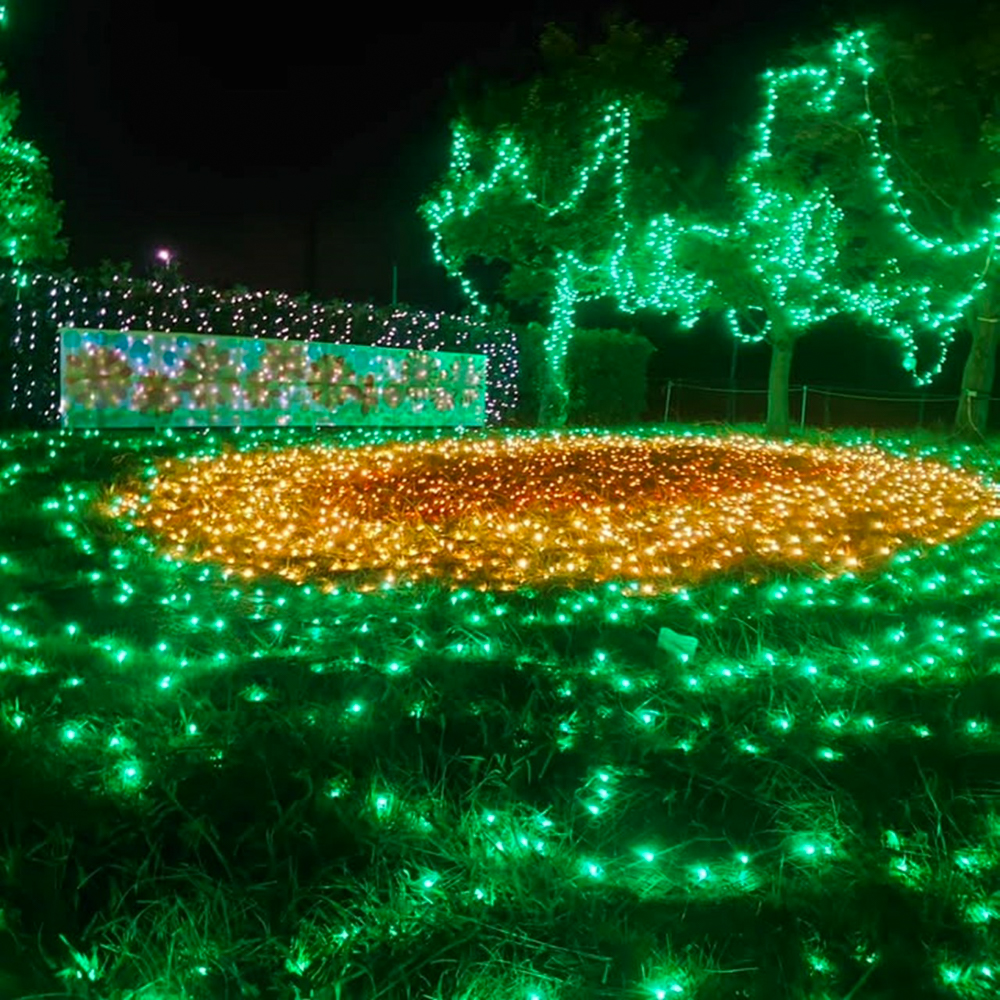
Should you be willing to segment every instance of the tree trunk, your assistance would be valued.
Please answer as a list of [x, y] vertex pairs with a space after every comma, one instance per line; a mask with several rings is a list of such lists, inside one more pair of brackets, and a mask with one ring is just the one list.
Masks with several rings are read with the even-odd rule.
[[551, 316], [544, 340], [545, 364], [545, 374], [542, 388], [539, 425], [549, 428], [564, 428], [568, 419], [570, 396], [567, 374], [567, 359], [573, 332], [573, 321], [577, 294], [570, 277], [567, 265], [563, 261], [559, 266], [558, 279], [551, 308]]
[[994, 302], [993, 288], [989, 288], [982, 301], [975, 304], [976, 311], [972, 329], [972, 343], [964, 368], [954, 427], [956, 432], [966, 438], [980, 438], [985, 435], [989, 411], [989, 396], [992, 391], [995, 371], [998, 319]]
[[567, 425], [569, 406], [569, 392], [566, 376], [566, 350], [553, 347], [547, 339], [545, 353], [545, 371], [541, 394], [539, 418], [539, 426], [547, 428], [561, 428]]
[[733, 336], [729, 376], [729, 389], [727, 405], [727, 419], [729, 424], [735, 424], [737, 416], [736, 393], [737, 383], [736, 378], [739, 340]]
[[772, 351], [769, 374], [766, 429], [768, 436], [779, 437], [787, 437], [790, 431], [789, 399], [791, 367], [794, 347], [794, 338], [790, 331], [775, 330], [772, 340]]

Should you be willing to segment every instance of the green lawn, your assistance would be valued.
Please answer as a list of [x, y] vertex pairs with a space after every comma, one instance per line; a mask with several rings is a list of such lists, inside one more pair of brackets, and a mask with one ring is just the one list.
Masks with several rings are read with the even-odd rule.
[[[235, 434], [20, 434], [0, 441], [0, 999], [70, 995], [102, 1000], [428, 998], [439, 1000], [579, 1000], [592, 997], [707, 1000], [996, 998], [1000, 982], [1000, 535], [992, 522], [953, 544], [897, 553], [883, 573], [824, 580], [795, 570], [754, 584], [732, 575], [656, 598], [620, 583], [507, 592], [422, 585], [366, 592], [227, 580], [215, 566], [167, 561], [148, 539], [92, 509], [112, 481], [140, 474], [158, 457], [332, 439], [348, 447], [362, 437], [282, 431]], [[895, 453], [943, 459], [1000, 481], [1000, 451], [899, 436], [878, 442]], [[689, 662], [656, 648], [662, 626], [700, 640]]]

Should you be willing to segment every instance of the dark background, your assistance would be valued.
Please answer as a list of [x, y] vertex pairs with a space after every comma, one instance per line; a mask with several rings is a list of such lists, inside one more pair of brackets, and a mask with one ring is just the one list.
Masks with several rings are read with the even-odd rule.
[[[421, 196], [446, 166], [449, 147], [448, 77], [464, 62], [494, 74], [513, 67], [551, 19], [599, 39], [603, 8], [539, 3], [515, 9], [490, 5], [339, 5], [291, 0], [267, 6], [209, 0], [9, 0], [9, 27], [0, 36], [0, 57], [23, 103], [18, 134], [35, 142], [51, 162], [57, 197], [64, 201], [71, 266], [86, 267], [105, 259], [131, 261], [136, 274], [149, 269], [156, 247], [166, 246], [178, 253], [182, 275], [201, 284], [277, 289], [356, 301], [389, 302], [396, 263], [400, 301], [419, 307], [461, 312], [464, 300], [431, 259], [429, 235], [415, 211]], [[879, 5], [857, 3], [709, 2], [678, 5], [635, 3], [619, 9], [653, 27], [678, 32], [690, 42], [680, 70], [687, 100], [698, 112], [698, 142], [727, 159], [759, 105], [758, 73], [779, 60], [795, 36], [820, 37], [830, 24], [854, 21]], [[907, 388], [892, 347], [862, 337], [843, 325], [803, 340], [792, 380], [882, 388]], [[697, 335], [673, 336], [670, 321], [648, 319], [638, 325], [661, 349], [653, 362], [654, 376], [726, 380], [730, 369], [731, 341], [720, 331], [699, 328]], [[759, 383], [766, 366], [766, 349], [741, 349], [739, 378]], [[948, 391], [956, 373], [953, 365], [936, 391]]]

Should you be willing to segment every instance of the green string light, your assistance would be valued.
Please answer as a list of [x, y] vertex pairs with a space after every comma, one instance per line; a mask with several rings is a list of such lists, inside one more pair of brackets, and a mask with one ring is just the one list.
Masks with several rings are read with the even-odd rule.
[[377, 308], [373, 305], [338, 302], [311, 302], [277, 291], [216, 290], [206, 287], [115, 275], [107, 281], [85, 276], [71, 276], [23, 270], [5, 272], [0, 278], [14, 293], [10, 408], [25, 422], [54, 421], [60, 416], [58, 329], [139, 330], [208, 334], [222, 330], [238, 336], [300, 341], [322, 340], [424, 350], [455, 350], [488, 355], [486, 413], [493, 422], [516, 407], [518, 363], [514, 331], [478, 319], [404, 308]]
[[[848, 774], [862, 781], [867, 760], [929, 756], [939, 747], [968, 760], [996, 753], [1000, 739], [992, 706], [960, 698], [965, 684], [989, 681], [1000, 623], [995, 597], [1000, 570], [1000, 533], [992, 522], [962, 540], [901, 552], [880, 577], [784, 578], [738, 586], [724, 579], [659, 600], [646, 599], [639, 580], [532, 596], [463, 589], [444, 593], [320, 591], [309, 586], [235, 585], [218, 568], [158, 562], [136, 535], [92, 538], [90, 467], [118, 453], [121, 437], [88, 431], [2, 438], [0, 482], [8, 482], [8, 513], [51, 530], [52, 559], [42, 587], [32, 562], [38, 555], [10, 532], [1, 571], [5, 592], [0, 628], [0, 727], [13, 748], [44, 755], [54, 773], [128, 808], [139, 808], [179, 757], [221, 769], [238, 753], [225, 735], [285, 715], [296, 740], [329, 733], [360, 749], [395, 725], [434, 720], [441, 665], [483, 675], [462, 688], [460, 711], [486, 727], [498, 710], [485, 691], [494, 658], [517, 660], [559, 711], [542, 711], [544, 693], [504, 706], [504, 725], [551, 745], [552, 765], [577, 779], [545, 800], [545, 784], [518, 798], [507, 779], [476, 782], [476, 792], [453, 803], [407, 776], [351, 772], [342, 754], [326, 755], [311, 780], [337, 818], [407, 844], [398, 890], [418, 928], [488, 921], [518, 900], [517, 885], [559, 885], [569, 906], [603, 893], [667, 904], [754, 909], [767, 897], [826, 899], [865, 879], [951, 902], [947, 951], [930, 940], [917, 950], [940, 986], [958, 999], [993, 996], [1000, 959], [989, 935], [998, 913], [991, 886], [1000, 867], [1000, 822], [993, 802], [969, 797], [941, 849], [926, 841], [913, 799], [872, 836], [830, 799]], [[723, 752], [732, 788], [764, 788], [795, 761], [819, 792], [781, 793], [768, 824], [731, 836], [692, 837], [686, 828], [625, 826], [650, 799], [650, 761], [668, 768], [655, 779], [659, 803], [664, 772], [707, 776]], [[367, 914], [345, 902], [314, 925], [303, 919], [290, 956], [276, 955], [274, 975], [302, 976], [335, 951], [359, 962], [384, 945], [395, 913], [392, 901], [372, 899]], [[244, 436], [167, 434], [128, 438], [130, 452], [150, 468], [164, 454], [209, 457], [223, 450], [290, 446], [302, 438], [290, 432], [256, 432]], [[682, 957], [649, 953], [637, 986], [665, 996], [698, 996], [698, 985], [721, 971], [695, 949]], [[942, 444], [920, 447], [901, 436], [881, 442], [884, 449], [999, 476], [994, 455]], [[643, 639], [666, 616], [678, 628], [704, 638], [705, 652], [677, 664], [656, 661]], [[799, 945], [809, 974], [842, 982], [853, 966], [840, 945], [803, 933]], [[269, 678], [237, 687], [236, 705], [223, 706], [204, 696], [228, 673], [251, 670], [257, 648], [267, 651]], [[181, 938], [171, 974], [196, 983], [210, 965]], [[285, 692], [341, 679], [344, 686], [301, 707], [285, 701]], [[861, 940], [855, 962], [879, 972], [891, 959], [875, 941]], [[548, 652], [553, 635], [573, 635], [574, 653], [553, 659]], [[750, 620], [766, 633], [751, 643], [726, 639]], [[112, 979], [126, 966], [86, 962], [96, 978]], [[70, 585], [87, 593], [69, 614], [60, 602]], [[350, 443], [376, 443], [385, 435], [369, 431], [349, 435]], [[76, 955], [91, 954], [95, 941], [72, 941]], [[127, 695], [136, 698], [136, 714], [121, 711]], [[133, 591], [126, 608], [115, 599], [127, 586]]]
[[[531, 154], [512, 132], [492, 142], [459, 123], [454, 128], [450, 167], [441, 193], [421, 206], [431, 233], [434, 258], [458, 281], [474, 307], [485, 314], [488, 306], [464, 270], [465, 260], [448, 248], [464, 219], [488, 209], [491, 197], [511, 197], [537, 209], [545, 218], [585, 211], [581, 200], [594, 189], [601, 172], [610, 172], [610, 229], [605, 243], [586, 257], [572, 247], [556, 245], [551, 310], [545, 344], [550, 373], [561, 392], [565, 393], [565, 361], [579, 303], [612, 296], [624, 312], [646, 309], [677, 313], [683, 326], [691, 327], [705, 308], [720, 308], [733, 335], [756, 342], [773, 335], [773, 315], [780, 314], [794, 331], [811, 327], [836, 314], [852, 313], [890, 331], [903, 351], [902, 363], [918, 384], [926, 384], [941, 372], [956, 322], [981, 289], [1000, 228], [1000, 213], [973, 239], [956, 244], [923, 235], [914, 226], [899, 190], [892, 180], [876, 119], [868, 110], [859, 117], [872, 163], [870, 194], [889, 223], [882, 235], [896, 233], [898, 250], [884, 256], [876, 276], [860, 283], [851, 278], [843, 257], [845, 213], [829, 190], [822, 188], [804, 195], [788, 190], [775, 173], [774, 127], [789, 106], [821, 118], [842, 113], [849, 92], [858, 92], [869, 108], [868, 80], [875, 71], [863, 31], [840, 38], [830, 50], [830, 64], [767, 73], [764, 109], [754, 131], [756, 141], [736, 179], [735, 222], [716, 226], [663, 214], [638, 227], [628, 205], [629, 146], [632, 128], [628, 109], [619, 101], [608, 105], [566, 197], [547, 210], [532, 180]], [[735, 246], [761, 291], [751, 306], [727, 303], [717, 282], [698, 260], [698, 247]], [[921, 372], [918, 368], [918, 337], [930, 333], [937, 344], [937, 358]], [[745, 333], [740, 320], [749, 310], [765, 314], [755, 333]], [[476, 164], [492, 156], [492, 166], [481, 180]]]

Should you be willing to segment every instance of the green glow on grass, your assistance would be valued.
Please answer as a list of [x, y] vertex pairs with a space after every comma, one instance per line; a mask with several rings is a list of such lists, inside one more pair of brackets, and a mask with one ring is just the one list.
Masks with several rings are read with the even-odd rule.
[[[900, 805], [876, 768], [947, 752], [986, 756], [1000, 748], [992, 701], [961, 697], [966, 684], [986, 684], [995, 670], [1000, 539], [991, 525], [949, 546], [912, 550], [880, 576], [734, 585], [726, 578], [654, 600], [625, 582], [571, 593], [411, 592], [325, 592], [273, 582], [247, 587], [181, 564], [129, 562], [131, 601], [122, 607], [108, 544], [98, 541], [84, 554], [87, 507], [79, 506], [77, 532], [59, 541], [88, 600], [69, 606], [29, 577], [15, 554], [4, 599], [0, 709], [10, 744], [51, 756], [55, 774], [139, 810], [171, 761], [222, 771], [239, 758], [231, 739], [254, 743], [263, 726], [277, 726], [326, 748], [325, 773], [313, 776], [322, 808], [343, 823], [364, 821], [374, 843], [403, 845], [394, 870], [407, 869], [410, 896], [445, 922], [472, 905], [484, 915], [531, 884], [572, 895], [612, 893], [697, 906], [755, 907], [764, 893], [823, 894], [878, 873], [898, 889], [951, 901], [958, 923], [973, 935], [997, 926], [991, 885], [1000, 864], [1000, 822], [985, 801], [967, 798], [961, 836], [948, 826], [946, 855], [936, 841], [933, 811], [920, 783], [910, 790], [910, 813], [887, 816], [895, 835], [873, 844], [846, 804], [842, 781], [870, 782], [887, 811]], [[348, 783], [350, 754], [381, 759], [400, 720], [427, 739], [420, 753], [431, 754], [441, 731], [459, 747], [448, 766], [478, 768], [460, 800], [420, 783], [416, 761]], [[958, 972], [948, 987], [963, 997], [989, 998], [997, 955], [968, 945], [939, 965]], [[712, 828], [703, 840], [687, 809], [709, 809], [714, 795], [734, 817], [748, 800], [768, 821], [731, 832]], [[687, 665], [665, 664], [652, 655], [657, 629], [665, 623], [701, 640]], [[698, 996], [693, 980], [673, 971], [649, 978], [650, 988]], [[364, 948], [323, 919], [324, 948]], [[508, 744], [494, 760], [474, 743], [479, 727]], [[117, 561], [139, 559], [140, 539], [116, 540]], [[228, 439], [207, 434], [189, 446], [210, 455]], [[452, 675], [462, 694], [450, 704], [439, 695]], [[207, 959], [184, 953], [177, 964], [190, 971]], [[553, 654], [554, 637], [572, 634], [573, 645]], [[246, 434], [239, 447], [261, 447], [267, 436]], [[829, 958], [829, 971], [848, 976], [849, 964]], [[647, 968], [673, 970], [672, 964], [650, 955]], [[62, 506], [38, 517], [66, 520]], [[939, 586], [929, 598], [921, 588], [929, 577]], [[990, 457], [979, 466], [991, 476], [998, 463]], [[948, 811], [948, 800], [935, 785], [937, 806]], [[504, 696], [490, 671], [503, 670]], [[70, 441], [52, 446], [68, 460]], [[109, 446], [99, 434], [87, 446]], [[530, 684], [530, 700], [514, 692]]]

